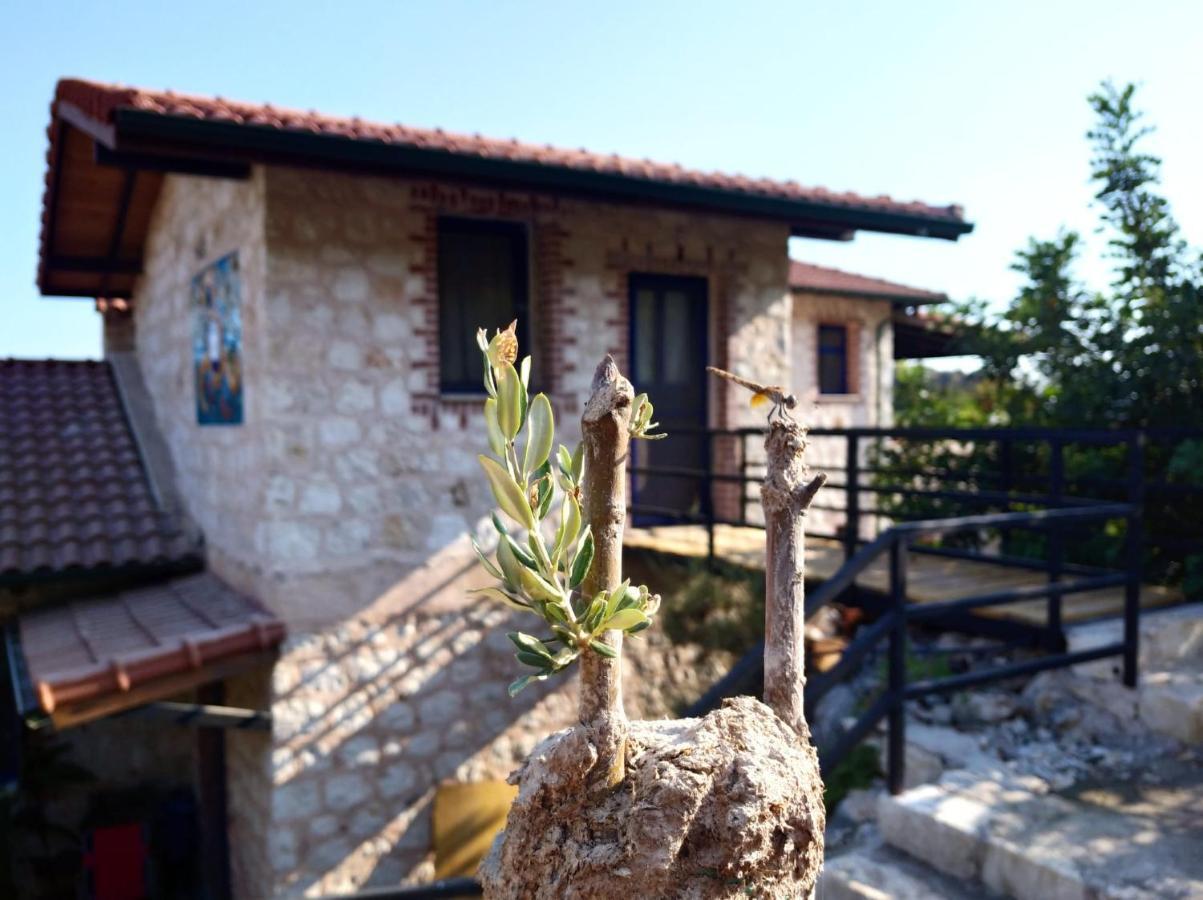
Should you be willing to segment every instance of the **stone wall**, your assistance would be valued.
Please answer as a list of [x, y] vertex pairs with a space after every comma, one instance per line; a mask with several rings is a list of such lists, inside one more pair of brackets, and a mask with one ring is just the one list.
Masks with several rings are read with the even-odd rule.
[[[191, 517], [206, 536], [212, 564], [223, 577], [253, 594], [265, 575], [252, 540], [263, 511], [258, 491], [247, 487], [260, 483], [266, 468], [263, 438], [265, 336], [263, 311], [266, 276], [263, 173], [259, 170], [247, 181], [172, 175], [166, 178], [152, 220], [144, 256], [144, 272], [135, 289], [134, 317], [137, 360], [152, 398], [156, 422], [172, 454], [180, 496], [184, 498]], [[192, 344], [194, 317], [190, 304], [191, 279], [211, 263], [231, 252], [238, 252], [242, 290], [244, 424], [235, 426], [197, 426]]]
[[[625, 364], [627, 336], [627, 277], [632, 270], [704, 275], [710, 279], [714, 360], [753, 359], [766, 377], [782, 377], [789, 367], [788, 303], [781, 290], [786, 271], [784, 227], [651, 210], [641, 210], [539, 195], [273, 168], [267, 171], [267, 358], [261, 383], [267, 478], [259, 487], [260, 519], [253, 543], [270, 576], [260, 588], [268, 603], [293, 624], [313, 629], [358, 613], [388, 591], [402, 572], [427, 565], [432, 555], [463, 541], [488, 508], [489, 496], [474, 457], [485, 445], [479, 398], [448, 398], [438, 393], [436, 231], [439, 214], [499, 217], [529, 226], [534, 270], [533, 326], [545, 339], [538, 368], [558, 414], [561, 441], [572, 444], [594, 364], [608, 351]], [[715, 386], [711, 407], [714, 424], [755, 421], [742, 412], [727, 412], [725, 398]]]
[[[433, 183], [270, 168], [241, 183], [169, 177], [148, 251], [147, 275], [137, 295], [138, 352], [180, 474], [181, 492], [205, 533], [213, 570], [260, 598], [288, 623], [291, 637], [270, 679], [230, 686], [250, 706], [271, 702], [276, 725], [271, 739], [245, 734], [229, 738], [234, 878], [241, 897], [340, 891], [430, 877], [430, 801], [439, 780], [503, 778], [542, 735], [573, 720], [576, 694], [569, 679], [508, 699], [504, 687], [517, 674], [504, 611], [466, 599], [465, 589], [488, 581], [478, 570], [466, 536], [490, 534], [485, 516], [492, 501], [474, 456], [486, 445], [478, 399], [444, 398], [437, 391], [437, 219], [440, 214], [497, 217], [524, 222], [531, 236], [534, 329], [545, 342], [538, 375], [554, 402], [562, 441], [573, 445], [593, 365], [607, 351], [626, 364], [628, 276], [632, 271], [704, 275], [710, 284], [712, 360], [736, 369], [753, 359], [756, 375], [784, 381], [791, 361], [785, 226], [775, 224]], [[246, 360], [246, 425], [230, 428], [197, 428], [193, 415], [186, 284], [201, 264], [236, 248], [243, 259]], [[758, 416], [711, 384], [712, 424], [753, 424]], [[655, 652], [646, 652], [641, 679], [656, 666]]]
[[[889, 301], [840, 297], [795, 291], [793, 295], [792, 334], [792, 385], [800, 400], [800, 419], [814, 428], [887, 427], [893, 422], [893, 335], [890, 323], [892, 307]], [[847, 324], [849, 339], [848, 365], [849, 395], [820, 394], [818, 390], [818, 329], [821, 324]], [[832, 482], [843, 483], [847, 444], [842, 437], [812, 437], [807, 450], [807, 461], [816, 470], [827, 470]], [[844, 513], [813, 509], [808, 514], [808, 530], [831, 534], [844, 526]], [[828, 489], [823, 492], [821, 505], [845, 509], [845, 496], [842, 490]], [[862, 520], [861, 531], [863, 537], [872, 537], [876, 527], [875, 517], [867, 516]], [[875, 498], [868, 494], [860, 495], [860, 509], [872, 510]], [[862, 442], [860, 460], [863, 467], [867, 462], [867, 442]]]

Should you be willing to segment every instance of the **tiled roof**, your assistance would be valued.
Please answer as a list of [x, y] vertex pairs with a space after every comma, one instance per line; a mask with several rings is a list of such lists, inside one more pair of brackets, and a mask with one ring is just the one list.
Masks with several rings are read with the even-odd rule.
[[792, 289], [851, 296], [877, 297], [887, 299], [917, 303], [941, 302], [948, 299], [946, 294], [899, 284], [880, 279], [848, 272], [838, 269], [790, 260], [789, 283]]
[[70, 103], [98, 123], [111, 123], [117, 109], [125, 108], [172, 117], [266, 127], [277, 130], [344, 137], [360, 141], [409, 146], [461, 155], [524, 162], [619, 175], [631, 178], [701, 186], [887, 212], [893, 212], [963, 222], [963, 210], [956, 205], [934, 206], [918, 201], [900, 201], [884, 195], [871, 197], [801, 185], [795, 182], [695, 170], [680, 165], [544, 145], [395, 124], [375, 123], [355, 117], [341, 117], [260, 104], [93, 82], [80, 79], [62, 79], [57, 86], [56, 101]]
[[198, 540], [188, 535], [179, 522], [159, 509], [107, 362], [0, 360], [0, 578], [6, 579], [145, 566], [198, 568], [202, 560]]
[[197, 684], [219, 674], [214, 667], [230, 660], [273, 651], [285, 636], [283, 623], [209, 573], [201, 573], [107, 596], [81, 600], [24, 613], [19, 618], [20, 647], [34, 700], [44, 713], [81, 721], [107, 697], [115, 697], [104, 704], [106, 713], [123, 704], [120, 695], [129, 695], [129, 703], [145, 702], [160, 684], [168, 694], [179, 690], [185, 676]]

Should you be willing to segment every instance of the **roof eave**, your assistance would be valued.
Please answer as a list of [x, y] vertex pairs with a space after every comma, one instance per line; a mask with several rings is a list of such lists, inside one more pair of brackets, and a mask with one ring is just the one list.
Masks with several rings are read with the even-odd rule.
[[955, 218], [868, 209], [641, 178], [615, 173], [590, 171], [539, 162], [497, 159], [339, 135], [285, 131], [273, 126], [226, 122], [170, 115], [126, 107], [114, 111], [116, 149], [228, 161], [275, 162], [451, 176], [691, 207], [703, 207], [737, 214], [787, 221], [794, 235], [846, 240], [854, 229], [954, 240], [972, 231], [973, 224]]
[[950, 298], [945, 294], [937, 294], [930, 296], [917, 296], [879, 292], [848, 290], [829, 288], [819, 288], [807, 286], [791, 285], [791, 292], [800, 293], [807, 293], [856, 299], [867, 299], [888, 301], [899, 307], [927, 305], [947, 302]]

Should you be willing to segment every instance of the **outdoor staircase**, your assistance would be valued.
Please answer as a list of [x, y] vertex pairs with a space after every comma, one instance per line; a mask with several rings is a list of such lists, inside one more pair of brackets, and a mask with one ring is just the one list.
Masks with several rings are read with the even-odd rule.
[[[1156, 763], [1130, 777], [1088, 776], [1067, 787], [1014, 771], [973, 735], [915, 722], [907, 727], [908, 786], [900, 795], [881, 794], [875, 801], [876, 824], [842, 853], [838, 847], [830, 854], [816, 895], [818, 900], [1001, 897], [1046, 900], [1180, 900], [1203, 897], [1203, 764], [1203, 606], [1193, 605], [1148, 615], [1141, 620], [1141, 682], [1135, 690], [1123, 688], [1111, 662], [1104, 659], [1040, 677], [1057, 679], [1058, 689], [1115, 716], [1136, 741], [1170, 745], [1156, 733], [1183, 743], [1180, 752], [1155, 752]], [[1083, 649], [1115, 640], [1119, 624], [1108, 620], [1070, 630], [1070, 647]]]

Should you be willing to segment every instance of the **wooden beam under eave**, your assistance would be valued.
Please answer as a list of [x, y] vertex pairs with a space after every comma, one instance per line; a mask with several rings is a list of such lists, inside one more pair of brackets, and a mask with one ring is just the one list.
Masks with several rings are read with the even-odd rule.
[[847, 242], [855, 238], [856, 230], [818, 223], [795, 223], [790, 230], [790, 237], [796, 237]]
[[239, 655], [169, 676], [148, 681], [137, 685], [126, 691], [117, 690], [89, 700], [57, 706], [49, 716], [55, 728], [61, 730], [121, 712], [191, 690], [204, 684], [222, 680], [253, 669], [273, 666], [278, 657], [277, 651], [271, 650]]
[[141, 275], [143, 267], [142, 259], [112, 259], [102, 256], [94, 257], [55, 255], [48, 258], [47, 265], [48, 271], [54, 271], [103, 275]]
[[[137, 169], [126, 169], [114, 221], [107, 254], [107, 259], [110, 266], [118, 263], [131, 201], [136, 186], [138, 174]], [[108, 296], [111, 279], [111, 272], [106, 271], [101, 278], [99, 296]]]
[[228, 162], [219, 160], [145, 152], [112, 150], [97, 142], [94, 146], [94, 160], [97, 165], [150, 172], [173, 173], [240, 180], [249, 179], [252, 165], [246, 162]]

